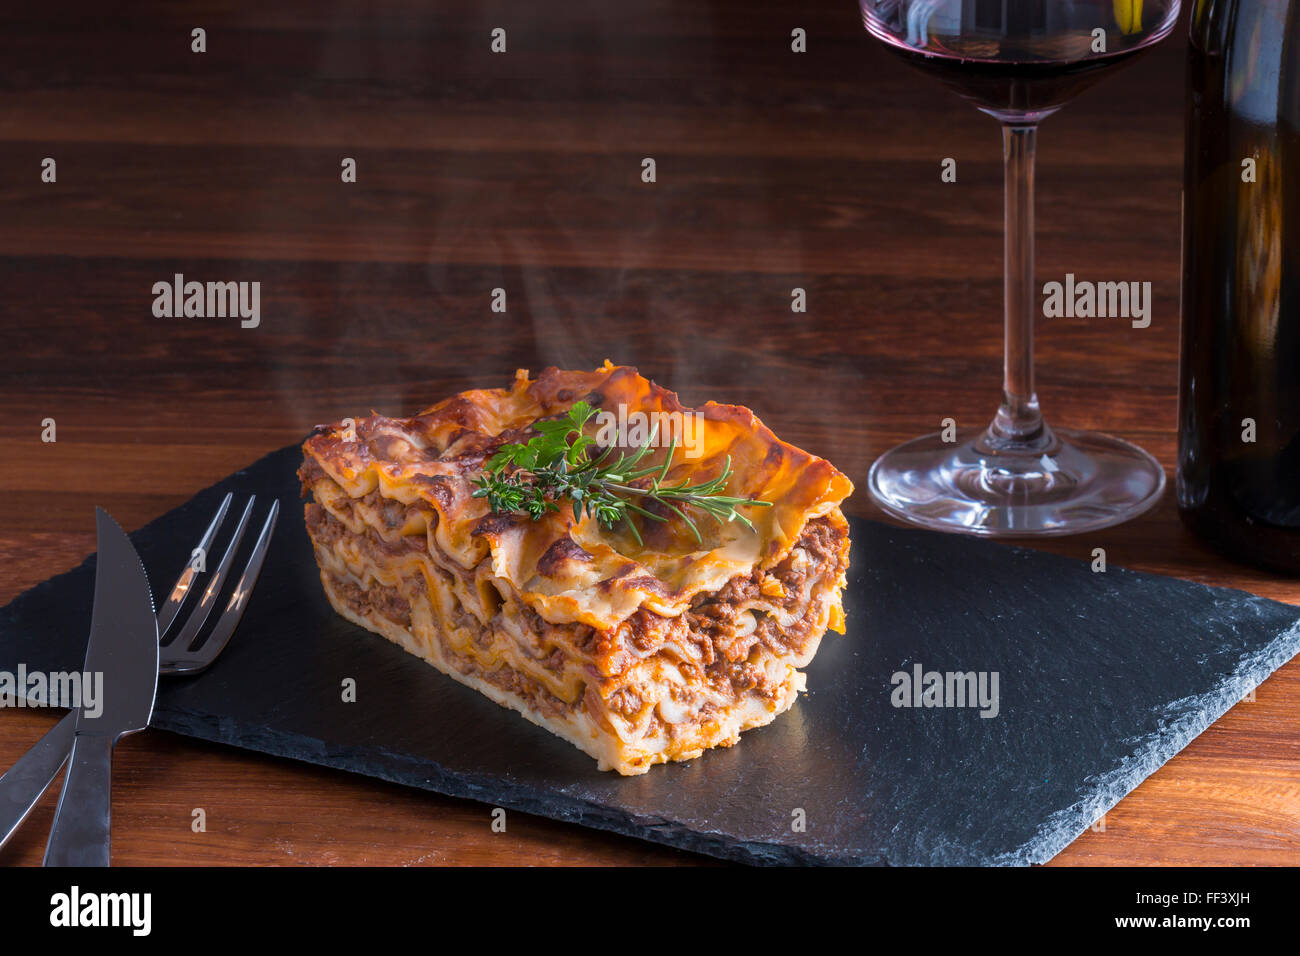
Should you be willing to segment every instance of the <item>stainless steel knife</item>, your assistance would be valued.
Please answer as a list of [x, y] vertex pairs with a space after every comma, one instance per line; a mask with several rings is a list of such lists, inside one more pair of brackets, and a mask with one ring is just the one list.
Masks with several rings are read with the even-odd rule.
[[94, 718], [79, 707], [69, 763], [45, 855], [45, 866], [108, 866], [110, 858], [111, 767], [113, 746], [124, 735], [146, 729], [154, 707], [159, 669], [159, 641], [151, 591], [143, 566], [128, 537], [106, 512], [96, 508], [98, 548], [92, 623], [84, 666], [85, 674], [102, 674], [102, 705]]

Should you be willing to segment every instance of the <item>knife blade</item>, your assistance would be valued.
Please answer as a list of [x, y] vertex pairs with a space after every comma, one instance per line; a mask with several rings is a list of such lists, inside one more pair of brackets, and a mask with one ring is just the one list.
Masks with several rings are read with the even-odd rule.
[[145, 729], [152, 714], [158, 681], [159, 644], [151, 590], [139, 557], [126, 534], [104, 510], [96, 508], [98, 548], [92, 623], [83, 671], [89, 675], [102, 674], [102, 707], [95, 717], [78, 707], [75, 734], [62, 790], [45, 855], [45, 866], [108, 866], [110, 859], [111, 767], [113, 747], [122, 736]]

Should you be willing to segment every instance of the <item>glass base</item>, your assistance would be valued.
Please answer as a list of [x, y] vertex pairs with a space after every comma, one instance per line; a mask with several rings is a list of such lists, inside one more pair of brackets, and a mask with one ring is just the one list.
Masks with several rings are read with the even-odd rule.
[[1042, 536], [1072, 534], [1106, 528], [1142, 514], [1158, 501], [1166, 483], [1163, 469], [1153, 457], [1137, 446], [1103, 434], [1065, 430], [1053, 432], [1044, 428], [1034, 451], [999, 446], [989, 432], [958, 434], [956, 442], [944, 442], [938, 432], [894, 447], [874, 462], [867, 481], [871, 497], [887, 512], [912, 523], [937, 530], [988, 536]]

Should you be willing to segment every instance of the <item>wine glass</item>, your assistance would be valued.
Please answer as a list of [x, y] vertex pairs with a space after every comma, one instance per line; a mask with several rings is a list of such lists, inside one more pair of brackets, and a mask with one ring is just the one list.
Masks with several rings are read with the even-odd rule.
[[1049, 535], [1075, 533], [1110, 526], [1142, 513], [1157, 501], [1166, 483], [1163, 469], [1149, 454], [1134, 445], [1103, 434], [1050, 428], [1040, 413], [1033, 376], [1034, 252], [1034, 161], [1037, 124], [1106, 71], [1130, 60], [1169, 34], [1178, 17], [1179, 0], [859, 0], [867, 31], [912, 65], [931, 74], [1002, 124], [1004, 151], [1004, 384], [1001, 404], [991, 424], [980, 432], [936, 433], [896, 446], [873, 463], [868, 482], [871, 496], [888, 513], [934, 529], [985, 535]]

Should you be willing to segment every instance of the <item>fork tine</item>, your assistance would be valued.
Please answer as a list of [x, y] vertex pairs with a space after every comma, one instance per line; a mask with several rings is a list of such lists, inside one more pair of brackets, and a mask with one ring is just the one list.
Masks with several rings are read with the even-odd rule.
[[215, 605], [226, 576], [237, 551], [255, 502], [255, 496], [250, 496], [216, 571], [211, 575], [199, 604], [192, 611], [178, 635], [168, 643], [183, 651], [192, 643], [206, 621]]
[[188, 673], [204, 669], [222, 652], [240, 621], [260, 573], [278, 517], [278, 500], [274, 500], [243, 572], [236, 584], [225, 609], [202, 645], [195, 653], [189, 653], [178, 643], [176, 648], [180, 653], [174, 657], [164, 652], [163, 672], [174, 674]]
[[[163, 606], [157, 614], [159, 638], [163, 638], [174, 621], [187, 596], [193, 589], [193, 582], [198, 573], [188, 560], [184, 569], [179, 576]], [[233, 497], [232, 493], [227, 493], [214, 516], [196, 547], [206, 553], [209, 549], [219, 526], [223, 521]]]

